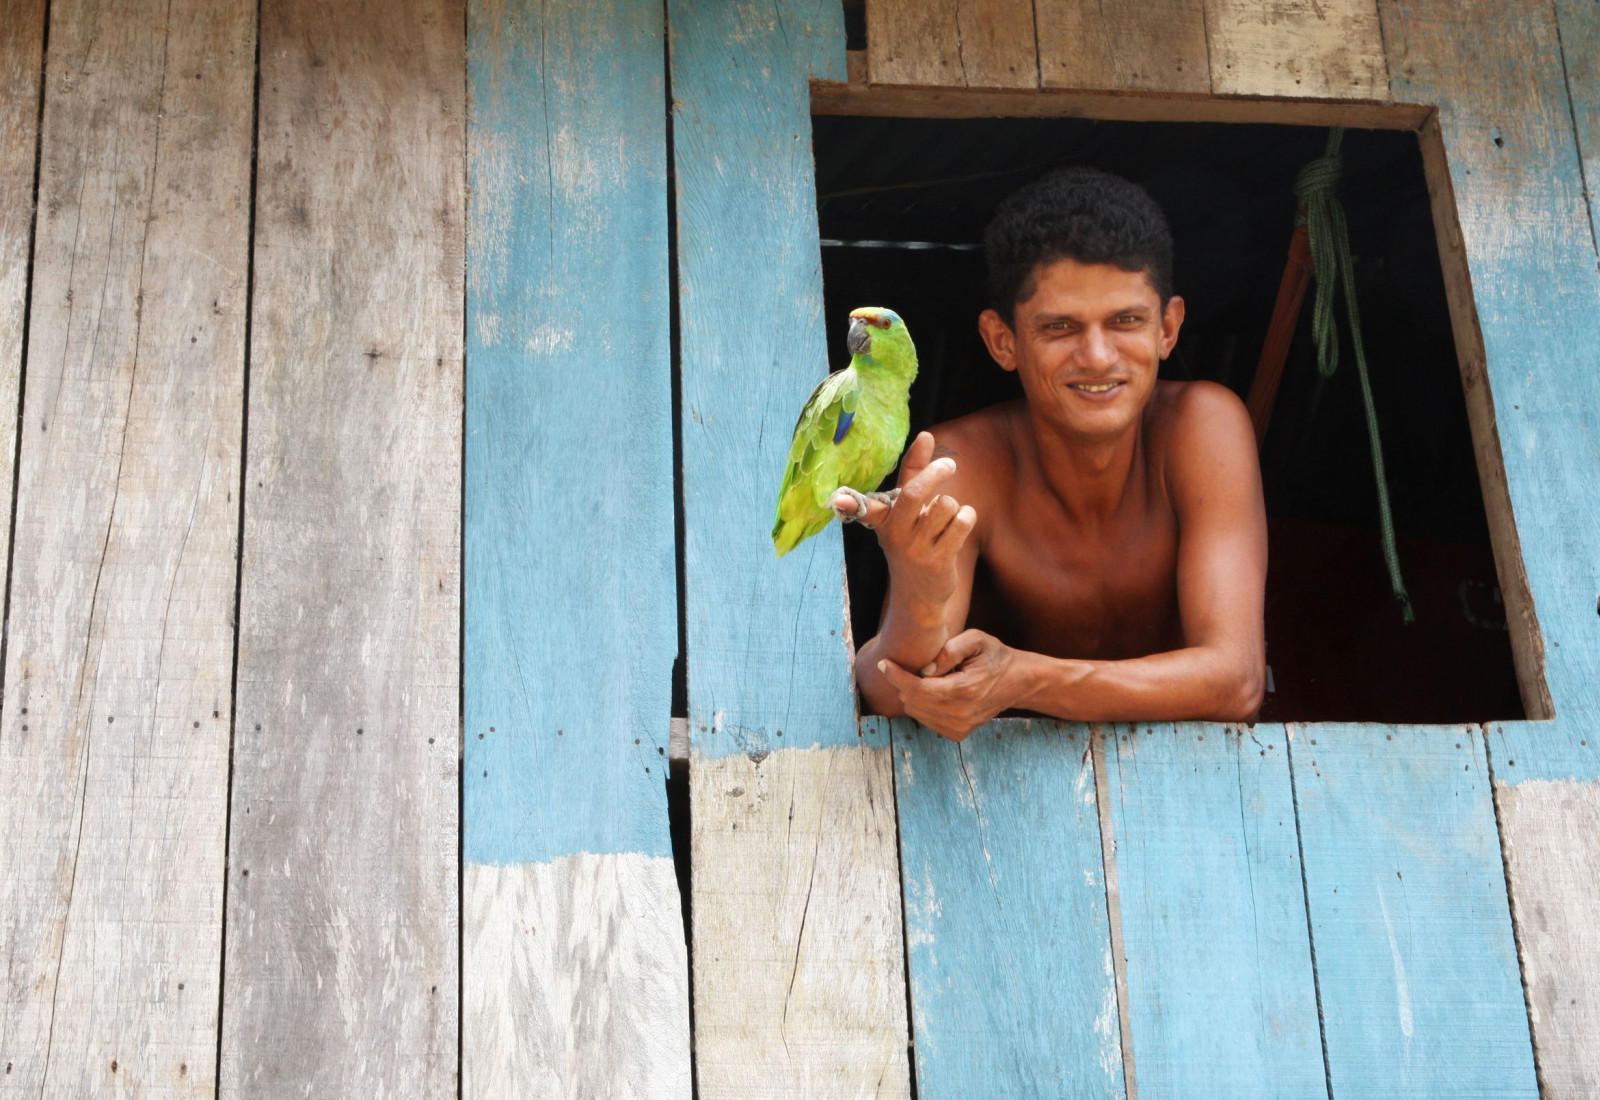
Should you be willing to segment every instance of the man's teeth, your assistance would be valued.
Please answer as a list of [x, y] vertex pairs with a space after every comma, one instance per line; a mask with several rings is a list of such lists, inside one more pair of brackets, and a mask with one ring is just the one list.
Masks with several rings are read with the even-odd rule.
[[1121, 383], [1116, 382], [1096, 385], [1080, 384], [1071, 384], [1070, 387], [1076, 389], [1086, 392], [1099, 393], [1107, 392]]

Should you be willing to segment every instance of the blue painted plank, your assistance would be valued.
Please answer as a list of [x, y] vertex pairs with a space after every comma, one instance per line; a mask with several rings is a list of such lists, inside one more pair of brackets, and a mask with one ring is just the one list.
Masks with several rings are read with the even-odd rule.
[[778, 562], [768, 535], [795, 417], [827, 368], [807, 76], [842, 74], [844, 41], [839, 5], [821, 0], [674, 0], [670, 5], [679, 252], [685, 574], [691, 734], [696, 751], [714, 756], [856, 742], [852, 659], [845, 639], [842, 540], [832, 527]]
[[1222, 725], [1165, 724], [1107, 727], [1104, 755], [1115, 851], [1131, 1027], [1140, 1098], [1304, 1097], [1322, 1094], [1325, 1081], [1285, 735], [1282, 727], [1262, 726], [1242, 732]]
[[958, 745], [908, 720], [867, 719], [862, 723], [892, 727], [918, 1093], [925, 1100], [986, 1096], [1124, 1096], [1121, 1045], [1089, 728], [1043, 721], [1001, 720], [982, 727]]
[[[1472, 273], [1470, 288], [1481, 333], [1498, 443], [1517, 529], [1551, 701], [1558, 716], [1593, 715], [1600, 709], [1600, 620], [1596, 614], [1600, 588], [1600, 438], [1592, 423], [1600, 408], [1600, 284], [1553, 7], [1546, 5], [1510, 5], [1494, 0], [1383, 0], [1380, 9], [1391, 56], [1392, 94], [1398, 100], [1435, 104], [1460, 231], [1444, 233], [1443, 248], [1463, 249]], [[1479, 383], [1470, 339], [1462, 342], [1469, 390]]]
[[1481, 732], [1476, 728], [1363, 726], [1304, 726], [1291, 741], [1307, 893], [1325, 1028], [1329, 1073], [1335, 1097], [1537, 1097], [1538, 1091]]
[[486, 865], [541, 861], [578, 852], [670, 855], [664, 788], [676, 622], [662, 11], [648, 0], [601, 5], [476, 2], [469, 11], [470, 187], [468, 239], [465, 569], [465, 857]]

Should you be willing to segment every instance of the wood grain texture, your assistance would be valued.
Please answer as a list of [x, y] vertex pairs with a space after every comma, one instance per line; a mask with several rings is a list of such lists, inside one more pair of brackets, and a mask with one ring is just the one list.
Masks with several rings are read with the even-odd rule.
[[807, 78], [843, 80], [846, 66], [841, 7], [830, 0], [673, 0], [669, 4], [679, 267], [685, 590], [691, 753], [695, 1039], [700, 1097], [905, 1096], [909, 1093], [901, 932], [892, 791], [886, 747], [866, 743], [856, 722], [840, 536], [831, 528], [779, 562], [773, 555], [768, 528], [795, 417], [826, 367]]
[[1377, 0], [1205, 0], [1212, 88], [1214, 94], [1366, 100], [1386, 100], [1390, 91]]
[[1600, 7], [1591, 0], [1555, 0], [1563, 62], [1591, 221], [1591, 230], [1600, 248]]
[[[1600, 1033], [1589, 992], [1600, 961], [1585, 890], [1572, 875], [1597, 861], [1600, 844], [1592, 832], [1592, 787], [1600, 777], [1593, 716], [1600, 711], [1600, 643], [1594, 619], [1600, 594], [1600, 508], [1592, 490], [1600, 475], [1600, 443], [1589, 421], [1600, 400], [1595, 348], [1600, 347], [1600, 292], [1591, 209], [1585, 197], [1584, 166], [1592, 90], [1593, 12], [1580, 5], [1510, 8], [1484, 1], [1393, 3], [1381, 3], [1394, 97], [1440, 105], [1429, 181], [1453, 196], [1461, 251], [1471, 269], [1470, 287], [1451, 286], [1453, 302], [1468, 288], [1482, 337], [1482, 408], [1474, 426], [1481, 450], [1484, 418], [1492, 423], [1505, 474], [1504, 504], [1486, 492], [1519, 673], [1530, 716], [1556, 720], [1497, 724], [1489, 737], [1505, 858], [1541, 1079], [1549, 1095], [1579, 1095], [1594, 1077]], [[1527, 594], [1519, 590], [1506, 528], [1518, 536]]]
[[1416, 104], [1344, 103], [1303, 100], [1276, 100], [1225, 98], [1173, 98], [1048, 89], [1036, 92], [924, 87], [871, 87], [856, 82], [849, 85], [815, 84], [812, 90], [812, 110], [818, 114], [945, 118], [1015, 117], [1063, 117], [1134, 121], [1269, 123], [1280, 125], [1341, 126], [1372, 129], [1415, 130], [1430, 117], [1430, 109]]
[[[1552, 10], [1508, 7], [1485, 0], [1381, 3], [1395, 98], [1439, 105], [1439, 132], [1485, 355], [1484, 373], [1504, 470], [1536, 621], [1523, 615], [1512, 629], [1520, 663], [1540, 662], [1555, 714], [1576, 716], [1600, 711], [1600, 639], [1594, 631], [1600, 576], [1600, 502], [1591, 489], [1600, 477], [1600, 438], [1589, 427], [1590, 410], [1600, 406], [1600, 378], [1593, 349], [1600, 346], [1600, 281]], [[1496, 540], [1501, 575], [1509, 573], [1502, 544]]]
[[1035, 88], [1038, 82], [1037, 52], [1032, 0], [936, 0], [932, 3], [915, 0], [866, 0], [870, 80], [875, 83], [956, 87]]
[[[1600, 929], [1594, 917], [1600, 910], [1600, 832], [1600, 783], [1567, 779], [1536, 779], [1513, 783], [1495, 783], [1506, 863], [1511, 872], [1513, 909], [1516, 919], [1531, 1026], [1538, 1046], [1540, 1082], [1545, 1096], [1571, 1097], [1600, 1095], [1600, 984], [1594, 980], [1600, 965]], [[1504, 759], [1490, 739], [1497, 770], [1504, 771]]]
[[1291, 745], [1308, 902], [1333, 1096], [1534, 1097], [1538, 1092], [1481, 732], [1477, 727], [1318, 726], [1293, 731]]
[[612, 5], [483, 2], [470, 6], [469, 44], [473, 119], [469, 147], [468, 356], [467, 405], [465, 857], [492, 864], [544, 861], [582, 851], [670, 856], [663, 777], [677, 646], [664, 70], [661, 5], [642, 0]]
[[220, 1093], [225, 1096], [439, 1097], [456, 1094], [458, 1025], [459, 569], [464, 183], [464, 10], [452, 0], [406, 4], [272, 0], [262, 10], [254, 292]]
[[[807, 75], [817, 68], [789, 28], [826, 4], [763, 0], [729, 3], [683, 0], [670, 6], [679, 253], [684, 539], [690, 713], [699, 750], [715, 754], [816, 744], [854, 744], [856, 733], [851, 655], [845, 639], [842, 539], [831, 527], [780, 561], [775, 558], [768, 531], [796, 416], [826, 369]], [[844, 40], [841, 28], [836, 51], [842, 69]]]
[[53, 5], [18, 497], [0, 756], [0, 957], [5, 983], [0, 1002], [0, 1094], [23, 1096], [207, 1096], [213, 1093], [219, 981], [244, 342], [254, 10], [249, 4], [135, 3], [111, 9], [59, 0]]
[[1118, 883], [1121, 936], [1127, 971], [1129, 1012], [1140, 1097], [1309, 1096], [1322, 1093], [1324, 1073], [1285, 736], [1282, 727], [1260, 726], [1244, 731], [1212, 724], [1107, 726], [1104, 752]]
[[466, 982], [463, 1009], [463, 1097], [547, 1097], [687, 1100], [691, 1092], [688, 1015], [688, 962], [673, 860], [634, 853], [599, 855], [583, 853], [543, 863], [496, 867], [467, 862], [463, 885]]
[[[46, 0], [0, 0], [0, 423], [0, 514], [9, 514], [12, 499], [16, 437], [15, 415], [19, 396], [34, 213], [34, 191], [46, 7]], [[10, 526], [0, 529], [0, 561], [9, 562]], [[4, 567], [0, 565], [0, 587], [5, 583]]]
[[1205, 0], [1101, 0], [1092, 6], [1081, 0], [1034, 0], [1041, 86], [1079, 90], [1207, 94], [1211, 91], [1211, 74], [1206, 37]]
[[889, 750], [881, 735], [861, 738], [856, 746], [712, 757], [695, 753], [691, 763], [695, 1037], [698, 1095], [705, 1100], [760, 1100], [764, 1098], [909, 1097], [905, 985], [898, 869], [895, 862], [895, 798]]
[[474, 117], [469, 139], [465, 566], [466, 570], [464, 848], [466, 871], [463, 1079], [468, 1096], [685, 1097], [690, 1091], [686, 937], [667, 824], [665, 751], [677, 644], [663, 29], [659, 2], [538, 4], [487, 0], [468, 6], [468, 70]]
[[1124, 1096], [1123, 1063], [1094, 773], [1087, 727], [1006, 719], [984, 726], [958, 745], [908, 720], [867, 719], [863, 726], [893, 730], [918, 1093], [924, 1097], [1011, 1096]]

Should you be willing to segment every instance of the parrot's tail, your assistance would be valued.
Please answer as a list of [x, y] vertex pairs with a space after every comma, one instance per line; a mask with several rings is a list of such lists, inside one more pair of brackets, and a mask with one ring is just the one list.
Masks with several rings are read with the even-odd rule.
[[833, 517], [831, 510], [821, 516], [804, 516], [785, 519], [780, 518], [775, 523], [771, 533], [775, 554], [780, 559], [801, 542], [824, 529]]

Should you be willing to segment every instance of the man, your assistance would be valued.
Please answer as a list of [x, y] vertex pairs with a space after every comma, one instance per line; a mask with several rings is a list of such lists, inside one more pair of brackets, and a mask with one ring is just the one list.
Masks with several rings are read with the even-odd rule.
[[[1171, 293], [1172, 239], [1160, 210], [1141, 188], [1103, 172], [1078, 168], [1047, 177], [1005, 200], [985, 234], [992, 307], [979, 316], [980, 333], [997, 364], [1020, 377], [1025, 396], [919, 433], [902, 462], [900, 498], [892, 505], [872, 501], [861, 521], [876, 531], [889, 565], [890, 585], [878, 633], [858, 650], [858, 683], [871, 709], [886, 715], [906, 714], [956, 741], [1004, 710], [1018, 708], [1070, 720], [1253, 719], [1264, 685], [1263, 599], [1267, 554], [1265, 516], [1254, 437], [1247, 412], [1233, 392], [1213, 383], [1157, 381], [1158, 364], [1172, 352], [1184, 317], [1184, 301]], [[853, 514], [855, 502], [841, 495], [832, 503], [843, 514]]]

